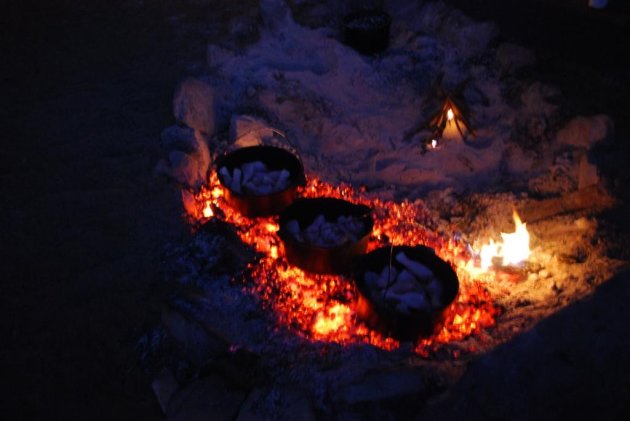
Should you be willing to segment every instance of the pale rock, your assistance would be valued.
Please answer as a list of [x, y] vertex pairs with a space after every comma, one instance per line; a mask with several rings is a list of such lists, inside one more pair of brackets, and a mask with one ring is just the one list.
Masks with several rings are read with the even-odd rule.
[[595, 144], [604, 141], [610, 140], [613, 134], [613, 123], [611, 118], [603, 114], [588, 117], [580, 116], [576, 117], [570, 121], [557, 133], [556, 138], [559, 144], [568, 145], [580, 148], [590, 149]]
[[254, 16], [246, 15], [241, 15], [233, 17], [230, 21], [230, 25], [229, 28], [230, 38], [235, 41], [237, 45], [244, 46], [258, 40], [260, 36], [260, 17], [255, 15]]
[[178, 312], [170, 308], [164, 308], [162, 312], [162, 322], [171, 336], [174, 340], [179, 350], [187, 360], [197, 366], [202, 366], [206, 364], [210, 358], [225, 352], [228, 347], [227, 343], [216, 336], [209, 334], [199, 323], [190, 320], [186, 317]]
[[195, 131], [191, 128], [174, 125], [163, 130], [160, 137], [162, 149], [166, 151], [176, 150], [188, 153], [193, 153], [197, 151], [199, 147], [197, 139], [195, 135]]
[[458, 51], [458, 56], [462, 59], [467, 59], [482, 54], [490, 42], [495, 38], [498, 31], [494, 24], [486, 22], [470, 22], [467, 24], [455, 26], [446, 25], [446, 29], [443, 31], [447, 39], [451, 42]]
[[216, 111], [215, 106], [215, 96], [213, 88], [205, 82], [199, 79], [193, 78], [188, 78], [181, 83], [176, 91], [173, 102], [174, 116], [176, 120], [192, 128], [208, 135], [212, 135], [216, 132], [215, 115]]
[[194, 152], [187, 153], [178, 149], [167, 151], [168, 159], [162, 159], [158, 164], [156, 168], [156, 172], [167, 176], [179, 183], [189, 188], [196, 189], [206, 183], [208, 171], [210, 166], [210, 153], [205, 138], [200, 132], [196, 131], [194, 138], [194, 144], [189, 138], [191, 150], [194, 146]]
[[178, 383], [171, 371], [165, 367], [156, 375], [151, 385], [160, 406], [163, 412], [166, 413], [169, 401], [175, 392], [179, 387]]
[[499, 65], [504, 71], [510, 73], [524, 68], [533, 66], [536, 62], [536, 58], [533, 52], [530, 50], [521, 46], [509, 43], [503, 43], [497, 48], [496, 58]]
[[348, 384], [340, 384], [334, 385], [330, 395], [334, 402], [342, 404], [353, 405], [371, 402], [380, 402], [407, 397], [423, 395], [429, 385], [425, 374], [421, 370], [403, 367], [393, 367], [384, 369], [371, 371], [364, 376]]
[[243, 404], [235, 421], [251, 421], [264, 420], [291, 421], [295, 420], [306, 421], [314, 421], [317, 419], [312, 401], [306, 392], [294, 387], [278, 387], [269, 389], [258, 388], [253, 390]]
[[176, 392], [170, 400], [167, 411], [167, 419], [173, 421], [196, 420], [228, 421], [233, 420], [238, 413], [240, 407], [245, 398], [245, 393], [240, 390], [232, 388], [223, 378], [217, 375], [213, 375], [208, 377], [194, 381], [185, 388]]

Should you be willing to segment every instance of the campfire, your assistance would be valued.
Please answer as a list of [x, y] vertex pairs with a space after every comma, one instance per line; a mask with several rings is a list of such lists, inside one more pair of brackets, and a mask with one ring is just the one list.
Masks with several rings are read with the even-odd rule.
[[[208, 80], [187, 80], [177, 92], [175, 103], [188, 112], [175, 113], [179, 124], [164, 131], [162, 139], [167, 155], [159, 168], [182, 187], [182, 196], [192, 235], [182, 243], [167, 246], [164, 272], [175, 291], [165, 306], [158, 333], [145, 339], [149, 355], [157, 342], [171, 352], [157, 364], [173, 373], [179, 385], [175, 398], [188, 399], [200, 385], [237, 385], [249, 398], [235, 396], [234, 414], [255, 414], [255, 418], [278, 418], [277, 391], [303, 389], [304, 401], [326, 417], [361, 414], [414, 400], [418, 407], [459, 380], [469, 364], [591, 292], [624, 264], [607, 256], [595, 215], [613, 204], [589, 158], [592, 146], [607, 139], [611, 125], [607, 116], [577, 117], [565, 124], [552, 91], [540, 83], [516, 78], [502, 61], [515, 51], [507, 45], [495, 53], [489, 26], [468, 21], [437, 5], [406, 6], [395, 14], [396, 48], [374, 58], [361, 57], [321, 32], [304, 28], [275, 12], [266, 17], [273, 22], [257, 42], [241, 52], [210, 44], [207, 55], [214, 71]], [[321, 253], [322, 261], [309, 267], [302, 254], [313, 246], [330, 250], [353, 244], [352, 265], [338, 264], [336, 252]], [[428, 329], [397, 329], [406, 311], [414, 316], [426, 309]], [[330, 215], [320, 208], [341, 201], [358, 211]], [[172, 412], [205, 407], [203, 402], [167, 404]], [[293, 154], [290, 166], [279, 153], [260, 154], [260, 146]], [[298, 203], [319, 203], [318, 213], [306, 216]], [[441, 274], [423, 258], [444, 263]], [[252, 376], [243, 366], [265, 371], [261, 377]], [[216, 125], [208, 116], [232, 116]], [[409, 260], [424, 264], [433, 273], [428, 275]], [[280, 406], [289, 407], [295, 399], [289, 397]], [[216, 114], [216, 103], [227, 104]], [[269, 124], [281, 125], [283, 135]]]
[[[277, 234], [279, 227], [276, 217], [247, 218], [227, 205], [217, 177], [213, 172], [208, 185], [195, 198], [195, 206], [188, 206], [189, 216], [199, 225], [213, 218], [220, 218], [235, 227], [242, 241], [255, 249], [260, 255], [257, 261], [250, 264], [245, 283], [248, 292], [260, 298], [263, 307], [274, 314], [278, 324], [287, 328], [306, 340], [332, 342], [341, 344], [368, 343], [387, 350], [396, 349], [401, 343], [369, 328], [358, 319], [356, 313], [357, 291], [352, 280], [345, 276], [311, 274], [287, 263], [285, 251]], [[460, 281], [460, 291], [456, 299], [445, 311], [443, 327], [432, 336], [419, 340], [414, 347], [416, 353], [427, 356], [443, 344], [464, 339], [494, 325], [501, 310], [493, 301], [484, 284], [473, 276], [468, 269], [474, 257], [464, 243], [437, 234], [430, 229], [430, 219], [427, 209], [420, 203], [382, 201], [347, 185], [334, 186], [312, 177], [299, 193], [304, 198], [328, 197], [342, 199], [373, 208], [374, 228], [368, 244], [368, 251], [387, 245], [426, 245], [434, 249], [439, 256], [451, 263], [456, 270]], [[211, 209], [221, 209], [220, 216]]]

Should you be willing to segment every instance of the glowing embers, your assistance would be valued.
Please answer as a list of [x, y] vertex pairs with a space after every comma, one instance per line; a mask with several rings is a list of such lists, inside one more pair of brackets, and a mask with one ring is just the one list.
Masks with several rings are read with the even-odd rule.
[[[233, 225], [242, 241], [254, 248], [262, 256], [250, 266], [245, 281], [245, 291], [259, 297], [261, 306], [273, 316], [279, 329], [286, 329], [307, 340], [333, 342], [347, 345], [355, 343], [368, 343], [387, 350], [399, 347], [398, 341], [384, 336], [359, 321], [356, 312], [359, 296], [352, 280], [343, 276], [309, 274], [287, 263], [285, 252], [277, 232], [279, 228], [276, 217], [250, 219], [245, 217], [227, 205], [218, 185], [216, 174], [212, 174], [209, 185], [194, 197], [196, 204], [186, 206], [190, 217], [197, 222], [206, 221], [204, 208], [213, 208], [214, 217]], [[368, 197], [365, 193], [345, 185], [333, 186], [314, 178], [298, 191], [300, 197], [333, 197], [368, 206], [373, 209], [374, 227], [368, 243], [368, 251], [387, 245], [410, 245], [423, 244], [435, 249], [436, 253], [456, 267], [460, 281], [460, 292], [454, 302], [445, 309], [443, 326], [434, 336], [419, 341], [414, 349], [423, 356], [442, 344], [464, 339], [486, 327], [494, 325], [498, 311], [483, 286], [472, 279], [464, 269], [471, 258], [463, 245], [439, 235], [433, 230], [429, 212], [421, 202], [413, 203], [406, 201], [396, 203]]]

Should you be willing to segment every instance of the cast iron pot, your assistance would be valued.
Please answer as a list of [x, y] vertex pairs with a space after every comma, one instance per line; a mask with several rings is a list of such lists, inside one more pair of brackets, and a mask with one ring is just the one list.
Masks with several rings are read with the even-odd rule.
[[391, 22], [391, 17], [386, 12], [378, 10], [371, 10], [367, 11], [360, 11], [346, 15], [343, 19], [343, 30], [345, 43], [364, 55], [369, 55], [379, 53], [387, 49], [389, 42], [389, 38]]
[[[280, 228], [278, 234], [284, 245], [286, 256], [289, 263], [310, 272], [322, 274], [351, 274], [355, 259], [366, 252], [368, 240], [373, 228], [373, 220], [371, 216], [371, 210], [368, 206], [354, 204], [345, 200], [333, 198], [304, 198], [298, 199], [281, 214], [279, 220]], [[324, 215], [327, 220], [334, 220], [343, 215], [356, 217], [360, 219], [365, 227], [359, 240], [334, 247], [323, 247], [297, 241], [287, 229], [285, 224], [292, 220], [297, 220], [302, 230], [306, 229], [319, 215]]]
[[[385, 334], [400, 340], [414, 340], [420, 337], [431, 336], [442, 324], [442, 312], [456, 298], [459, 287], [459, 282], [456, 274], [450, 264], [437, 256], [431, 248], [424, 246], [395, 246], [379, 248], [363, 256], [358, 262], [354, 272], [354, 277], [359, 293], [357, 309], [358, 315], [369, 325]], [[418, 311], [408, 315], [399, 312], [385, 303], [379, 303], [374, 301], [364, 281], [364, 272], [369, 271], [380, 273], [383, 268], [391, 263], [396, 269], [400, 270], [404, 267], [394, 258], [400, 252], [404, 252], [408, 258], [419, 262], [428, 267], [441, 282], [442, 286], [441, 307], [427, 311]]]
[[279, 213], [293, 202], [296, 196], [298, 187], [306, 182], [303, 165], [299, 158], [292, 153], [282, 148], [262, 145], [239, 148], [216, 159], [216, 166], [217, 174], [220, 168], [225, 167], [231, 172], [242, 165], [249, 162], [260, 161], [265, 163], [269, 169], [274, 170], [287, 169], [290, 174], [290, 183], [286, 189], [266, 195], [253, 195], [234, 192], [227, 186], [219, 175], [219, 181], [224, 191], [224, 197], [229, 205], [247, 217], [253, 217], [274, 215]]

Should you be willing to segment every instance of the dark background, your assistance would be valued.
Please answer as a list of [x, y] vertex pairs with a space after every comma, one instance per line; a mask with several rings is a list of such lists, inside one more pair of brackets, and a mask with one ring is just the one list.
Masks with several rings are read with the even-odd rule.
[[[203, 40], [188, 40], [175, 36], [165, 19], [177, 12], [196, 13], [197, 9], [181, 0], [133, 1], [113, 0], [62, 0], [45, 2], [12, 0], [0, 7], [0, 73], [2, 140], [0, 156], [0, 245], [2, 250], [0, 380], [0, 414], [7, 419], [150, 419], [162, 416], [147, 379], [138, 367], [134, 346], [139, 335], [158, 318], [163, 291], [159, 276], [160, 251], [164, 243], [183, 234], [177, 197], [152, 171], [159, 157], [158, 138], [161, 130], [172, 123], [171, 96], [177, 80], [190, 72], [186, 59], [202, 60]], [[619, 0], [604, 12], [587, 9], [585, 0], [449, 0], [475, 19], [496, 21], [504, 39], [532, 48], [539, 58], [539, 78], [560, 87], [574, 114], [609, 113], [616, 123], [617, 142], [600, 152], [607, 183], [619, 198], [619, 205], [605, 216], [604, 225], [623, 239], [630, 230], [626, 221], [629, 180], [627, 167], [630, 135], [630, 6]], [[629, 296], [628, 283], [623, 275], [606, 284], [607, 291], [550, 322], [559, 329], [579, 316], [595, 310], [612, 324], [604, 335], [584, 328], [574, 340], [586, 347], [594, 337], [620, 345], [615, 330], [630, 314], [623, 306], [606, 304]], [[614, 416], [628, 409], [628, 399], [602, 403], [602, 387], [616, 388], [611, 397], [630, 397], [628, 354], [620, 357], [604, 367], [605, 380], [590, 371], [580, 378], [586, 390], [597, 389], [590, 403], [581, 398], [575, 414], [583, 407]], [[518, 394], [519, 402], [529, 402], [527, 391], [506, 388], [504, 393]], [[235, 5], [225, 0], [211, 2], [216, 11]], [[541, 396], [531, 399], [531, 406], [549, 404]], [[565, 415], [551, 411], [550, 417]], [[625, 254], [623, 245], [616, 253]]]

